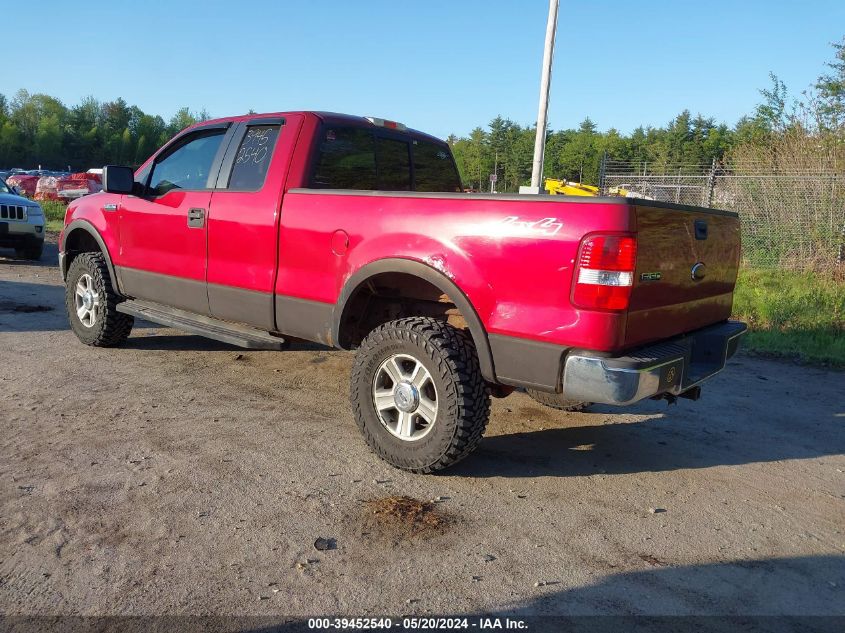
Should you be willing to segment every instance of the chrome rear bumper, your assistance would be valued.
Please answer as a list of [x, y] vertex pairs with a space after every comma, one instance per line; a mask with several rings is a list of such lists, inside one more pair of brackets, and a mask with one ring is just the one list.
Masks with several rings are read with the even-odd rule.
[[739, 339], [747, 331], [747, 325], [736, 320], [708, 327], [678, 338], [645, 347], [620, 357], [607, 357], [584, 351], [572, 351], [566, 357], [563, 374], [563, 392], [568, 399], [615, 405], [628, 405], [643, 399], [663, 394], [680, 395], [687, 392], [723, 369], [727, 360], [737, 351]]

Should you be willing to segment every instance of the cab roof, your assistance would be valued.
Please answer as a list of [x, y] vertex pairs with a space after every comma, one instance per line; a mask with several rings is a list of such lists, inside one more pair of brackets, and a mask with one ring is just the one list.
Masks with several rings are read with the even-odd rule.
[[[382, 128], [367, 117], [324, 111], [286, 111], [284, 112], [258, 113], [214, 119], [202, 122], [190, 127], [199, 127], [221, 123], [249, 121], [248, 120], [275, 117], [283, 117], [293, 115], [302, 115], [315, 117], [329, 124], [376, 128]], [[446, 145], [445, 141], [429, 134], [409, 127], [402, 129], [391, 130], [417, 139], [439, 144]]]

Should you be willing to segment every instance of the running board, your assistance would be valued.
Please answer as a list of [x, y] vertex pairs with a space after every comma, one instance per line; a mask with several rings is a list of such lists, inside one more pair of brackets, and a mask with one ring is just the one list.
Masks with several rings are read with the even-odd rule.
[[116, 305], [116, 311], [169, 327], [223, 342], [243, 348], [267, 350], [282, 350], [286, 345], [285, 339], [272, 335], [265, 331], [243, 325], [236, 324], [151, 302], [135, 300], [128, 300]]

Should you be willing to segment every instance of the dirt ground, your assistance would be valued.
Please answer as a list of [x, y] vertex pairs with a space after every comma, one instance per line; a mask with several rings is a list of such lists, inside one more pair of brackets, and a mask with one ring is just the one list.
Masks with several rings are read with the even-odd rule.
[[702, 401], [671, 405], [650, 401], [621, 411], [597, 405], [584, 414], [565, 414], [544, 408], [521, 393], [494, 402], [491, 423], [479, 451], [443, 476], [414, 476], [393, 469], [368, 452], [354, 425], [347, 399], [350, 354], [300, 344], [285, 352], [251, 352], [140, 322], [125, 348], [104, 350], [85, 347], [73, 337], [66, 318], [54, 243], [38, 265], [0, 256], [0, 608], [3, 614], [119, 614], [384, 615], [464, 613], [533, 614], [638, 614], [845, 615], [845, 374], [741, 356], [705, 387]]

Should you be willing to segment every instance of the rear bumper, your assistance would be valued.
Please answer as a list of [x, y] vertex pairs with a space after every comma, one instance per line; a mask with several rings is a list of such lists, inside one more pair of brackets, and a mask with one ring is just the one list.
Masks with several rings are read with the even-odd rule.
[[562, 393], [569, 399], [615, 405], [628, 405], [643, 399], [663, 394], [679, 395], [692, 389], [723, 369], [727, 361], [737, 350], [740, 337], [747, 331], [747, 325], [736, 320], [707, 327], [684, 336], [641, 348], [624, 356], [603, 356], [592, 352], [573, 350], [566, 357], [563, 368]]
[[725, 367], [726, 361], [737, 351], [739, 339], [747, 329], [744, 323], [728, 321], [634, 350], [620, 357], [605, 353], [571, 348], [515, 337], [489, 334], [497, 383], [549, 392], [562, 392], [569, 399], [616, 405], [627, 405], [646, 398], [666, 393], [679, 395], [693, 388]]

